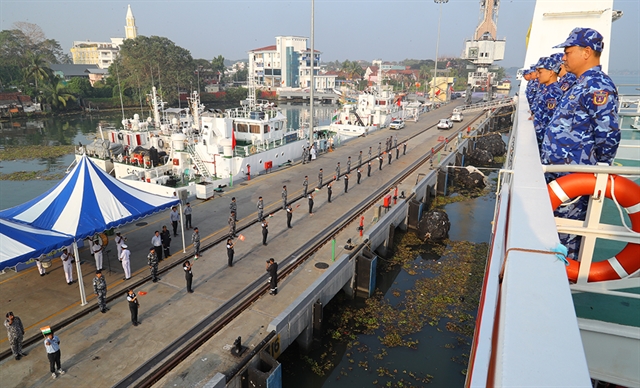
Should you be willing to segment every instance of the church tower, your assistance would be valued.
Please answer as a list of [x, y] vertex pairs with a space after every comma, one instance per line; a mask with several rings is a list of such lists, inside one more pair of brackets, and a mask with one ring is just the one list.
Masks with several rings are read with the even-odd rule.
[[132, 12], [130, 5], [128, 5], [128, 9], [126, 17], [125, 35], [125, 39], [135, 39], [137, 36], [137, 28], [135, 25], [135, 19]]

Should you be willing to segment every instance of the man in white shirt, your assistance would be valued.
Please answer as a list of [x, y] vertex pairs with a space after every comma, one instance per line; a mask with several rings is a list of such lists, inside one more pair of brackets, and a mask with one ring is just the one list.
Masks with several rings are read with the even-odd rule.
[[122, 246], [125, 242], [126, 240], [127, 239], [121, 236], [121, 232], [116, 232], [116, 236], [114, 240], [115, 240], [116, 245], [117, 249], [118, 259], [120, 258], [122, 251]]
[[122, 252], [120, 257], [119, 258], [122, 264], [125, 276], [124, 280], [126, 280], [130, 279], [131, 275], [130, 264], [130, 252], [127, 245], [123, 243], [122, 248]]
[[163, 256], [162, 238], [159, 231], [156, 230], [153, 237], [152, 238], [151, 242], [155, 250], [158, 260], [162, 260]]
[[103, 254], [103, 248], [98, 239], [97, 239], [92, 242], [92, 244], [91, 249], [94, 256], [95, 261], [96, 265], [96, 270], [102, 270]]
[[72, 254], [67, 250], [69, 249], [65, 248], [62, 255], [61, 254], [61, 259], [63, 263], [63, 267], [67, 284], [70, 285], [74, 283], [73, 276], [73, 267], [72, 262], [74, 258]]

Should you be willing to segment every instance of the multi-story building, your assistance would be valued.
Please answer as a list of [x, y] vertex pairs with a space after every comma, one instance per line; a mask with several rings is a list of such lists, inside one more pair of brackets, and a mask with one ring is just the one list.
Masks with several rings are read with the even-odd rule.
[[311, 52], [307, 47], [308, 38], [295, 36], [276, 36], [276, 45], [267, 46], [249, 51], [249, 73], [252, 74], [258, 86], [270, 88], [275, 87], [306, 88], [310, 87], [311, 72], [313, 67], [316, 89], [330, 89], [335, 87], [335, 75], [319, 75], [320, 52], [316, 50], [313, 56], [314, 60], [312, 66]]
[[137, 28], [135, 25], [135, 19], [129, 4], [126, 17], [125, 34], [125, 38], [110, 38], [111, 42], [93, 42], [89, 40], [85, 41], [74, 41], [73, 46], [70, 50], [74, 64], [95, 65], [102, 69], [108, 68], [118, 55], [120, 45], [123, 43], [124, 39], [134, 39], [137, 35]]

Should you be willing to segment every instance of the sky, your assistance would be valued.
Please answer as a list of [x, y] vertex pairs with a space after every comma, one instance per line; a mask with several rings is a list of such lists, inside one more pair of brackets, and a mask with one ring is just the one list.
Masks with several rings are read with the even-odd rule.
[[[25, 21], [39, 25], [45, 32], [46, 37], [57, 40], [67, 54], [74, 40], [108, 41], [112, 37], [123, 37], [127, 5], [131, 4], [139, 35], [167, 37], [179, 46], [189, 50], [194, 58], [211, 59], [219, 55], [231, 60], [248, 58], [248, 50], [275, 44], [275, 35], [310, 36], [311, 0], [165, 0], [66, 0], [0, 0], [0, 30], [11, 29], [16, 21]], [[480, 17], [478, 0], [451, 0], [441, 5], [429, 0], [315, 0], [315, 49], [322, 52], [322, 61], [370, 60], [400, 61], [406, 59], [433, 59], [436, 54], [439, 9], [441, 8], [441, 20], [438, 56], [460, 57], [465, 39], [472, 37]], [[614, 9], [624, 11], [624, 17], [613, 24], [610, 69], [640, 71], [640, 0], [615, 0]], [[505, 59], [495, 64], [505, 67], [522, 67], [525, 53], [525, 38], [535, 6], [534, 0], [501, 0], [498, 18], [498, 37], [507, 41]], [[558, 44], [566, 38], [559, 37]]]

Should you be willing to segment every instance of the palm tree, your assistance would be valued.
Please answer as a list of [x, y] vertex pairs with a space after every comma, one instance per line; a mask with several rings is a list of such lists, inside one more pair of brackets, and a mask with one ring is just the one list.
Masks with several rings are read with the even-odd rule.
[[46, 84], [43, 90], [43, 95], [38, 96], [40, 101], [51, 104], [52, 108], [58, 109], [66, 107], [68, 100], [75, 101], [75, 97], [65, 91], [65, 86], [62, 82], [61, 78], [57, 76], [50, 78], [50, 82]]
[[41, 79], [52, 78], [52, 71], [47, 65], [42, 55], [33, 53], [28, 56], [27, 60], [27, 64], [24, 70], [25, 72], [25, 82], [31, 77], [33, 77], [35, 81], [35, 89], [37, 95], [38, 89], [38, 80]]

